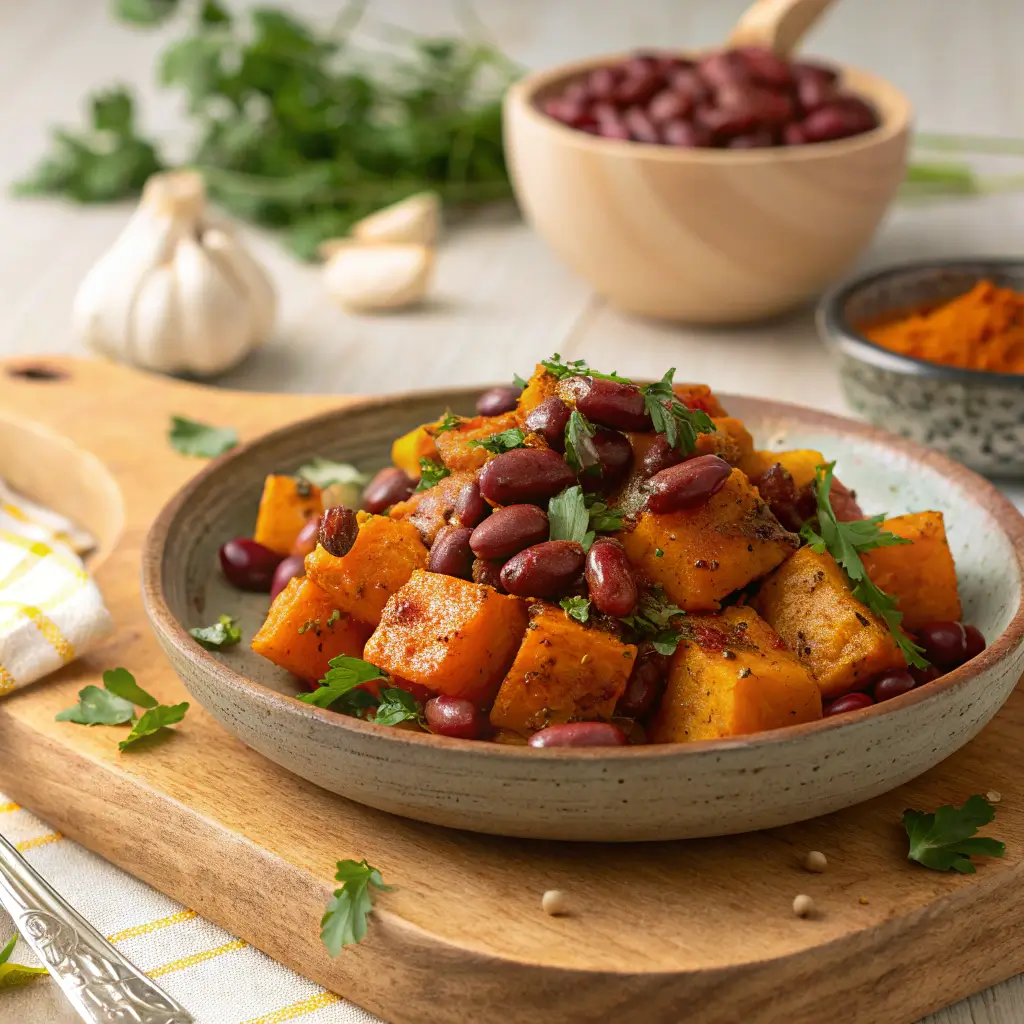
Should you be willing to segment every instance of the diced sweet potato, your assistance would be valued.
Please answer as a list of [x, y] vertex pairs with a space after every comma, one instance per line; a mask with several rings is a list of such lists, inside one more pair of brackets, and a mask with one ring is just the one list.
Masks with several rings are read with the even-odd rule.
[[881, 528], [913, 542], [909, 544], [879, 548], [862, 554], [862, 560], [870, 578], [878, 587], [897, 598], [903, 617], [903, 626], [912, 631], [929, 622], [959, 620], [962, 614], [954, 562], [947, 540], [942, 512], [924, 511], [892, 518], [883, 522]]
[[474, 474], [467, 472], [455, 472], [441, 479], [434, 487], [413, 494], [408, 500], [397, 503], [389, 510], [389, 518], [407, 520], [416, 527], [424, 544], [429, 548], [432, 544], [439, 530], [449, 519], [455, 508], [456, 501], [463, 487], [474, 479]]
[[416, 571], [405, 585], [388, 601], [379, 625], [366, 645], [364, 659], [392, 674], [420, 684], [436, 692], [465, 698], [484, 705], [490, 702], [515, 656], [527, 624], [527, 605], [519, 599], [499, 594], [495, 589], [440, 574]]
[[735, 468], [722, 489], [703, 506], [696, 509], [667, 514], [642, 513], [633, 531], [620, 533], [619, 537], [633, 563], [654, 582], [662, 586], [669, 600], [689, 612], [717, 610], [721, 599], [773, 569], [797, 547], [799, 539], [782, 528], [743, 473]]
[[473, 446], [469, 442], [482, 440], [494, 434], [516, 427], [518, 422], [516, 411], [492, 417], [478, 416], [465, 421], [459, 428], [438, 434], [434, 442], [444, 464], [452, 470], [474, 471], [480, 468], [493, 455], [483, 447]]
[[360, 512], [359, 517], [359, 530], [354, 544], [348, 553], [340, 557], [329, 554], [321, 545], [305, 558], [306, 571], [310, 578], [329, 594], [336, 607], [354, 618], [374, 626], [380, 621], [382, 611], [389, 598], [408, 581], [414, 570], [427, 567], [428, 553], [415, 526], [410, 523]]
[[714, 454], [719, 456], [732, 465], [742, 468], [744, 461], [754, 452], [753, 439], [741, 420], [730, 417], [712, 417], [716, 428], [715, 432], [698, 435], [695, 450], [696, 455]]
[[727, 417], [728, 413], [722, 406], [718, 398], [707, 384], [677, 383], [673, 385], [673, 390], [677, 398], [690, 409], [703, 411], [713, 418], [718, 417]]
[[288, 555], [298, 535], [309, 519], [320, 515], [323, 511], [321, 492], [319, 488], [307, 481], [295, 477], [282, 475], [269, 475], [265, 481], [253, 536], [255, 541], [280, 554]]
[[805, 546], [764, 580], [754, 601], [755, 608], [813, 674], [824, 698], [830, 699], [866, 686], [875, 676], [890, 670], [906, 668], [906, 662], [883, 621], [854, 597], [844, 572], [829, 553], [818, 554]]
[[436, 423], [421, 425], [396, 439], [392, 446], [392, 460], [395, 466], [401, 469], [414, 479], [418, 479], [421, 474], [420, 459], [424, 457], [438, 462], [439, 455], [431, 429]]
[[778, 634], [749, 607], [728, 607], [720, 615], [688, 617], [680, 622], [684, 633], [670, 667], [667, 687], [648, 734], [652, 742], [683, 742], [748, 734], [819, 719], [823, 713], [819, 686], [796, 656], [786, 649]]
[[795, 489], [799, 491], [809, 486], [816, 479], [816, 466], [825, 464], [826, 460], [821, 452], [813, 450], [793, 450], [776, 452], [759, 450], [753, 452], [740, 466], [755, 483], [774, 465], [781, 465], [792, 477]]
[[253, 651], [294, 674], [310, 682], [318, 681], [326, 674], [331, 659], [343, 655], [360, 658], [366, 641], [372, 632], [372, 627], [354, 619], [335, 606], [331, 597], [307, 577], [293, 578], [273, 602], [266, 620], [250, 644]]
[[600, 630], [587, 628], [568, 618], [560, 608], [537, 605], [519, 651], [500, 688], [490, 715], [492, 726], [528, 734], [553, 723], [610, 718], [634, 666], [637, 649]]
[[534, 372], [520, 396], [517, 408], [518, 422], [521, 427], [528, 413], [546, 399], [556, 395], [558, 382], [558, 378], [546, 370], [541, 364], [537, 364]]

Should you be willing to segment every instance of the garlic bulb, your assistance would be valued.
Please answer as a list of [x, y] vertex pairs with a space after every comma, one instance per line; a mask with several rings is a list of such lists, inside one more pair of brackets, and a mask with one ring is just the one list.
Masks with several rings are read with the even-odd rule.
[[266, 340], [273, 329], [277, 299], [266, 271], [251, 257], [227, 227], [212, 223], [205, 208], [205, 192], [201, 177], [191, 170], [156, 174], [147, 181], [140, 204], [119, 237], [80, 284], [73, 306], [73, 328], [86, 345], [114, 359], [159, 372], [211, 375], [225, 371]]
[[393, 309], [413, 304], [423, 299], [431, 281], [433, 270], [433, 251], [426, 246], [413, 244], [363, 244], [354, 242], [336, 248], [324, 267], [325, 283], [329, 295], [345, 308], [355, 311], [369, 311]]

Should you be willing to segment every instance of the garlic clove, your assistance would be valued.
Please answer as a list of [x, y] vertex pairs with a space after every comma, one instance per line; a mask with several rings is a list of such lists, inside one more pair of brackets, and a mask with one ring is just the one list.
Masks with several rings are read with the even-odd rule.
[[134, 364], [149, 370], [166, 373], [180, 373], [184, 368], [179, 356], [180, 321], [177, 282], [170, 263], [153, 269], [146, 277], [137, 293], [127, 332], [130, 342], [130, 349], [126, 354]]
[[238, 242], [232, 233], [220, 227], [206, 229], [202, 237], [202, 245], [209, 256], [219, 267], [224, 275], [236, 285], [236, 289], [249, 296], [250, 344], [254, 347], [262, 346], [272, 334], [276, 322], [277, 296], [271, 279], [263, 268]]
[[406, 243], [430, 246], [436, 242], [440, 218], [440, 202], [437, 193], [428, 191], [413, 195], [397, 203], [381, 209], [354, 224], [351, 230], [352, 237], [361, 242], [384, 243]]
[[384, 244], [362, 245], [353, 243], [338, 249], [325, 265], [324, 274], [328, 294], [344, 307], [356, 311], [395, 309], [418, 302], [425, 296], [433, 275], [433, 251], [424, 246], [408, 244]]

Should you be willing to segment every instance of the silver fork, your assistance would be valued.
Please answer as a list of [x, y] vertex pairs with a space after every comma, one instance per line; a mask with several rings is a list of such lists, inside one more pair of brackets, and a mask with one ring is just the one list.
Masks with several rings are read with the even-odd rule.
[[4, 837], [0, 835], [0, 903], [12, 918], [17, 929], [36, 953], [82, 1019], [90, 1024], [195, 1024], [193, 1017], [126, 959], [92, 926], [75, 911], [28, 863]]

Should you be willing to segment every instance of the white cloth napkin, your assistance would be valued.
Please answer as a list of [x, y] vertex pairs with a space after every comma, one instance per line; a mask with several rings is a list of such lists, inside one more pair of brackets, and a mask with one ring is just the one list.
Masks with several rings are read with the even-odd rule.
[[93, 545], [91, 539], [71, 522], [15, 493], [0, 479], [0, 695], [41, 678], [91, 649], [111, 632], [113, 623], [96, 584], [89, 576], [79, 555]]

